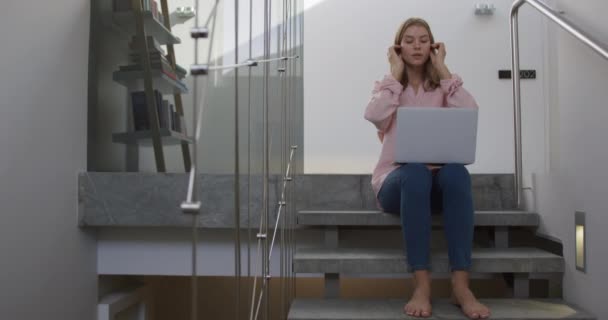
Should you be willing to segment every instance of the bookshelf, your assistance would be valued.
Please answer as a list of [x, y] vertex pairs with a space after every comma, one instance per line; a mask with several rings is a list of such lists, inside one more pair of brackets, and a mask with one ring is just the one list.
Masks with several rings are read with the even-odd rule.
[[[154, 151], [157, 172], [166, 172], [163, 146], [180, 145], [184, 164], [185, 172], [189, 171], [191, 166], [190, 145], [193, 141], [187, 133], [181, 96], [189, 91], [183, 80], [187, 71], [175, 63], [175, 53], [173, 45], [180, 43], [180, 39], [171, 33], [171, 26], [167, 0], [114, 0], [112, 16], [112, 20], [119, 29], [131, 36], [129, 60], [129, 65], [122, 66], [112, 74], [112, 80], [128, 89], [130, 95], [128, 109], [133, 115], [132, 127], [126, 132], [112, 133], [112, 141], [130, 146], [151, 146]], [[169, 105], [169, 101], [163, 99], [163, 95], [172, 95], [174, 104]], [[166, 53], [162, 46], [166, 46]]]

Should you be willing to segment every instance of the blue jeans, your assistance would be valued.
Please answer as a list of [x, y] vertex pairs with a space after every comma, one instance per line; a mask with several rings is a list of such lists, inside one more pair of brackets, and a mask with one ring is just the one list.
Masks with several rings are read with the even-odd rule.
[[471, 187], [471, 180], [468, 170], [461, 164], [447, 164], [437, 171], [432, 172], [424, 164], [410, 163], [401, 166], [390, 173], [384, 181], [378, 194], [378, 199], [386, 213], [400, 214], [409, 272], [420, 270], [430, 270], [430, 261], [431, 213], [443, 211], [444, 229], [448, 245], [448, 253], [451, 271], [458, 270], [469, 270], [471, 265], [471, 250], [473, 241], [474, 221], [474, 212]]

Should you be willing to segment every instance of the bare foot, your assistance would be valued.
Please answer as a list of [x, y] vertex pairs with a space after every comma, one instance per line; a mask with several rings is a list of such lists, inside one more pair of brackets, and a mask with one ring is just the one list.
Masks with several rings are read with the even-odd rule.
[[418, 286], [415, 290], [411, 298], [404, 308], [405, 313], [410, 316], [421, 317], [425, 318], [431, 316], [432, 310], [430, 300], [431, 292], [430, 287], [428, 288], [424, 286]]
[[454, 303], [460, 305], [463, 313], [471, 319], [487, 319], [490, 315], [490, 310], [484, 305], [479, 302], [471, 291], [468, 287], [460, 286], [462, 287], [454, 287], [452, 299]]

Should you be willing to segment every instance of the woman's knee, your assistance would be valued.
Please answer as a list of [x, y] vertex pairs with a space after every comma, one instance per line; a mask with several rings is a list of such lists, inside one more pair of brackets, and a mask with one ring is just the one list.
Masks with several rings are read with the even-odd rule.
[[470, 189], [471, 183], [470, 174], [465, 166], [461, 164], [447, 164], [442, 167], [439, 173], [439, 181], [443, 189]]
[[400, 167], [398, 170], [400, 170], [401, 182], [402, 187], [411, 187], [411, 189], [424, 190], [432, 186], [432, 174], [426, 165], [418, 163], [409, 163]]
[[431, 172], [425, 164], [419, 163], [407, 163], [398, 168], [404, 173], [410, 175], [415, 175], [426, 176], [431, 174]]

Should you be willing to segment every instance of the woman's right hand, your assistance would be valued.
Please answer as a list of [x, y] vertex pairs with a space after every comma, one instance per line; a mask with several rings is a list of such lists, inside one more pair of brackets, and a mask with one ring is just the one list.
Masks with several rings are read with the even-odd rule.
[[401, 81], [403, 74], [405, 70], [405, 64], [400, 54], [401, 46], [397, 45], [392, 45], [394, 46], [389, 47], [387, 54], [390, 66], [391, 73], [396, 80]]

